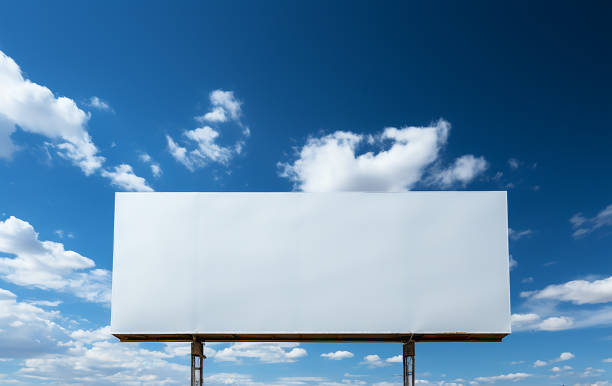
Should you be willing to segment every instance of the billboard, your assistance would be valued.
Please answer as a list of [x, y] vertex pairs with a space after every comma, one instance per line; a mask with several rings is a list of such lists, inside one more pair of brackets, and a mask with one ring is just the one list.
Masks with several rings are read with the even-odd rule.
[[510, 332], [508, 240], [506, 192], [408, 192], [404, 193], [116, 193], [111, 318], [111, 333], [125, 341], [154, 341], [191, 340], [193, 335], [209, 341], [273, 340], [318, 341], [399, 341], [410, 338], [416, 341], [497, 341]]

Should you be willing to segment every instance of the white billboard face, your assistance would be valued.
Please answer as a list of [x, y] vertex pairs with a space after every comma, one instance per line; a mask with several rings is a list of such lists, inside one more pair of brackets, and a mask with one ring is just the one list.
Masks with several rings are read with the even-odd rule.
[[201, 335], [211, 340], [239, 339], [255, 334], [268, 340], [276, 336], [309, 338], [321, 335], [353, 337], [425, 336], [456, 334], [492, 334], [499, 337], [510, 332], [509, 277], [506, 192], [410, 192], [406, 193], [116, 193], [111, 329], [114, 334], [125, 340], [175, 336]]

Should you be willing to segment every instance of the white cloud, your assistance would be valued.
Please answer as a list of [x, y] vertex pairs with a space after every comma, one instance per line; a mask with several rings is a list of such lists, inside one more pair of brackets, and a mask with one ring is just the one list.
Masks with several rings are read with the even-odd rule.
[[401, 354], [399, 354], [397, 355], [386, 359], [386, 362], [391, 363], [401, 363], [403, 362], [403, 358]]
[[241, 114], [241, 108], [242, 102], [238, 100], [235, 96], [233, 91], [225, 91], [218, 89], [211, 92], [209, 96], [211, 105], [215, 108], [221, 108], [225, 110], [233, 120], [238, 120]]
[[455, 161], [450, 167], [435, 174], [434, 179], [438, 181], [440, 185], [447, 187], [459, 182], [464, 186], [470, 182], [478, 175], [484, 172], [488, 168], [488, 164], [484, 157], [476, 157], [470, 154], [459, 157]]
[[214, 107], [211, 111], [207, 113], [202, 116], [199, 116], [195, 118], [199, 123], [208, 122], [215, 123], [226, 122], [228, 119], [225, 109], [221, 107]]
[[107, 327], [96, 331], [91, 331], [79, 334], [73, 334], [73, 339], [63, 344], [68, 349], [65, 353], [26, 359], [23, 367], [16, 373], [25, 378], [34, 377], [41, 380], [53, 383], [70, 384], [86, 384], [97, 385], [120, 384], [177, 385], [188, 383], [190, 367], [166, 361], [170, 356], [160, 351], [154, 351], [141, 348], [139, 344], [111, 342], [112, 337], [103, 332]]
[[[100, 155], [98, 149], [87, 130], [87, 124], [90, 118], [89, 114], [80, 109], [72, 99], [65, 97], [56, 97], [51, 90], [28, 79], [24, 79], [21, 69], [12, 58], [0, 51], [0, 158], [11, 158], [13, 153], [17, 148], [11, 140], [11, 134], [19, 128], [26, 132], [41, 135], [49, 139], [44, 143], [53, 148], [59, 156], [68, 160], [78, 167], [88, 176], [102, 170], [102, 176], [108, 176], [108, 171], [101, 169], [106, 159]], [[101, 106], [104, 102], [97, 98], [94, 102]]]
[[[514, 331], [536, 330], [551, 331], [606, 326], [612, 325], [612, 307], [604, 307], [599, 309], [579, 310], [570, 310], [563, 312], [567, 315], [549, 316], [544, 318], [536, 314], [526, 314], [529, 315], [535, 315], [533, 320], [521, 322], [515, 322], [513, 317], [512, 327]], [[555, 313], [555, 309], [546, 311], [548, 314]]]
[[218, 128], [218, 124], [233, 120], [241, 129], [240, 134], [233, 144], [223, 145], [219, 143], [221, 135], [219, 130], [207, 125], [191, 130], [185, 130], [182, 134], [184, 138], [181, 144], [170, 136], [166, 135], [168, 150], [173, 157], [191, 171], [203, 167], [212, 162], [226, 166], [233, 157], [242, 153], [245, 143], [245, 139], [250, 136], [250, 129], [242, 123], [240, 119], [242, 114], [241, 106], [242, 102], [237, 99], [232, 91], [226, 91], [218, 89], [211, 92], [209, 96], [211, 108], [209, 112], [201, 116], [196, 116], [195, 120], [201, 123], [209, 123]]
[[381, 367], [386, 365], [386, 363], [381, 359], [379, 355], [374, 354], [370, 354], [370, 355], [365, 356], [361, 364], [366, 365], [369, 367]]
[[324, 357], [331, 360], [340, 360], [354, 357], [354, 354], [348, 351], [342, 351], [338, 350], [340, 351], [325, 353], [321, 354], [321, 357]]
[[250, 342], [239, 342], [216, 352], [215, 357], [215, 361], [238, 361], [244, 358], [254, 358], [266, 363], [272, 363], [293, 362], [297, 359], [307, 355], [306, 349], [298, 347], [299, 343], [288, 342], [286, 343]]
[[378, 355], [374, 354], [366, 355], [363, 360], [360, 364], [365, 365], [369, 367], [379, 367], [386, 366], [390, 363], [402, 363], [402, 355], [398, 355], [388, 358], [384, 360]]
[[90, 98], [89, 102], [89, 106], [103, 111], [110, 111], [112, 112], [113, 110], [107, 102], [96, 96], [94, 96]]
[[147, 153], [142, 152], [139, 156], [140, 161], [148, 165], [151, 169], [153, 176], [157, 178], [160, 177], [163, 172], [159, 164], [160, 163], [155, 162], [151, 156]]
[[[278, 163], [279, 175], [292, 181], [295, 189], [306, 191], [405, 191], [415, 186], [438, 158], [440, 150], [445, 146], [451, 126], [447, 121], [441, 119], [430, 127], [405, 127], [400, 129], [389, 127], [379, 134], [368, 136], [345, 131], [338, 131], [318, 138], [310, 137], [299, 151], [296, 160], [292, 163]], [[431, 184], [443, 184], [457, 181], [463, 183], [469, 182], [482, 168], [482, 163], [478, 159], [463, 155], [447, 171], [432, 170], [425, 182]], [[378, 152], [370, 151], [359, 154], [358, 149], [364, 146], [371, 146], [381, 148]]]
[[573, 235], [575, 239], [602, 227], [612, 225], [612, 204], [610, 204], [593, 217], [589, 218], [584, 217], [582, 213], [578, 213], [571, 217], [569, 221], [574, 229]]
[[[556, 363], [565, 361], [573, 359], [576, 356], [570, 352], [562, 352], [558, 358], [553, 359], [549, 361], [536, 360], [533, 365], [535, 367], [542, 367], [547, 365], [550, 363]], [[564, 366], [563, 369], [565, 370], [569, 370], [572, 368], [568, 366]], [[550, 369], [553, 371], [561, 371], [561, 368], [557, 367], [558, 370]]]
[[226, 147], [218, 144], [217, 140], [219, 133], [208, 125], [197, 129], [182, 132], [189, 141], [197, 147], [189, 151], [184, 147], [177, 144], [170, 136], [166, 136], [169, 151], [173, 157], [191, 171], [205, 166], [210, 162], [214, 162], [226, 165], [236, 152], [236, 149], [230, 146]]
[[545, 361], [540, 360], [536, 360], [533, 365], [535, 367], [543, 367], [547, 365], [547, 362]]
[[540, 320], [540, 316], [534, 313], [530, 313], [528, 314], [513, 314], [511, 315], [511, 319], [512, 327], [513, 329], [520, 326], [520, 325], [529, 324]]
[[550, 317], [542, 321], [539, 325], [539, 329], [546, 331], [552, 331], [565, 330], [571, 327], [574, 322], [572, 318], [565, 316], [559, 317]]
[[591, 281], [583, 280], [576, 280], [557, 285], [550, 285], [539, 291], [529, 291], [521, 293], [521, 297], [526, 297], [534, 299], [551, 299], [559, 301], [565, 301], [580, 305], [585, 304], [591, 304], [612, 302], [612, 276], [604, 279]]
[[570, 352], [564, 352], [560, 354], [559, 358], [558, 358], [553, 361], [557, 362], [560, 362], [569, 360], [575, 358], [575, 355]]
[[475, 378], [475, 381], [480, 382], [489, 383], [493, 383], [497, 381], [514, 381], [514, 382], [522, 380], [528, 378], [532, 376], [532, 374], [517, 372], [519, 373], [514, 373], [504, 374], [496, 376], [484, 377], [479, 377]]
[[59, 341], [66, 338], [66, 331], [54, 321], [59, 318], [59, 313], [55, 311], [47, 311], [33, 304], [34, 302], [27, 303], [18, 301], [15, 294], [7, 290], [0, 288], [0, 336], [0, 358], [29, 358], [50, 353], [56, 353], [64, 351], [62, 347], [57, 345]]
[[69, 292], [88, 301], [97, 302], [108, 302], [110, 298], [110, 272], [102, 269], [94, 269], [95, 264], [92, 260], [73, 251], [65, 250], [63, 244], [51, 241], [40, 241], [33, 227], [27, 222], [12, 216], [0, 222], [0, 256], [3, 252], [14, 255], [14, 257], [0, 257], [0, 275], [2, 279], [17, 285]]
[[120, 164], [119, 166], [115, 166], [113, 170], [102, 170], [101, 175], [106, 178], [110, 179], [112, 185], [128, 191], [133, 191], [150, 192], [154, 190], [147, 184], [145, 179], [134, 174], [132, 167], [127, 164]]
[[508, 231], [509, 237], [513, 240], [518, 240], [524, 237], [532, 236], [533, 232], [531, 229], [528, 229], [520, 231], [519, 231], [509, 228]]
[[98, 154], [98, 150], [87, 131], [86, 126], [90, 116], [79, 108], [73, 100], [66, 97], [57, 97], [47, 88], [24, 78], [21, 70], [14, 60], [0, 50], [0, 157], [9, 158], [16, 149], [10, 137], [17, 127], [24, 131], [45, 136], [53, 141], [53, 145], [59, 155], [70, 160], [74, 164], [82, 169], [86, 175], [90, 175], [101, 167], [105, 159]]

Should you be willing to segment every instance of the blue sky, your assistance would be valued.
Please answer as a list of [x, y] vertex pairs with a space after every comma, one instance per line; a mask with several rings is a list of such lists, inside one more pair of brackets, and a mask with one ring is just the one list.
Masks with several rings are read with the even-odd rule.
[[[25, 1], [3, 5], [0, 27], [0, 319], [0, 383], [81, 383], [183, 384], [188, 371], [184, 345], [120, 344], [108, 335], [114, 192], [128, 190], [183, 191], [508, 190], [510, 235], [512, 308], [514, 333], [498, 344], [417, 344], [417, 376], [425, 384], [608, 385], [612, 380], [612, 151], [611, 6], [605, 3], [471, 3], [271, 2], [164, 2], [62, 2], [58, 4]], [[297, 384], [316, 385], [399, 384], [402, 364], [389, 359], [402, 352], [398, 344], [210, 345], [206, 369], [208, 384]], [[320, 354], [348, 351], [335, 361]]]

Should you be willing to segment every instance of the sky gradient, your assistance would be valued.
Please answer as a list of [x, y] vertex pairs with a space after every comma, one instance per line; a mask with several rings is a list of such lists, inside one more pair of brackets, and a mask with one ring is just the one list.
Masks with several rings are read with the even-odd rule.
[[[508, 190], [509, 208], [513, 334], [497, 344], [417, 344], [417, 378], [424, 384], [606, 385], [612, 383], [612, 107], [612, 32], [609, 25], [612, 7], [606, 2], [423, 3], [321, 2], [114, 2], [22, 2], [3, 5], [0, 33], [0, 383], [48, 384], [184, 384], [189, 374], [186, 345], [121, 344], [109, 334], [114, 191], [327, 191]], [[205, 370], [207, 384], [284, 385], [392, 385], [401, 383], [400, 344], [209, 344]]]

